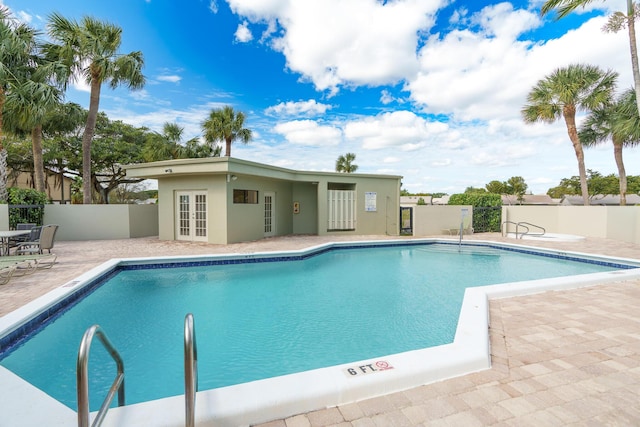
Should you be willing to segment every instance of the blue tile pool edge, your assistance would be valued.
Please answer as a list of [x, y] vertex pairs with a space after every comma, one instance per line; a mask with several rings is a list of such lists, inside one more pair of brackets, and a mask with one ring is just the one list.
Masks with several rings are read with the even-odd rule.
[[[458, 246], [495, 249], [593, 264], [622, 270], [640, 268], [640, 262], [632, 265], [633, 260], [624, 260], [616, 258], [606, 259], [604, 257], [543, 249], [510, 244], [499, 244], [489, 241], [457, 242], [439, 239], [412, 239], [410, 240], [397, 240], [342, 242], [329, 243], [298, 251], [257, 253], [253, 254], [233, 254], [173, 257], [160, 258], [120, 259], [112, 266], [71, 291], [68, 295], [42, 310], [33, 317], [15, 329], [0, 337], [0, 361], [6, 357], [28, 339], [74, 306], [83, 298], [97, 289], [103, 284], [121, 271], [131, 270], [173, 268], [204, 266], [229, 265], [249, 263], [299, 261], [311, 258], [331, 251], [387, 247], [406, 247], [432, 245]], [[157, 262], [161, 258], [165, 262]]]

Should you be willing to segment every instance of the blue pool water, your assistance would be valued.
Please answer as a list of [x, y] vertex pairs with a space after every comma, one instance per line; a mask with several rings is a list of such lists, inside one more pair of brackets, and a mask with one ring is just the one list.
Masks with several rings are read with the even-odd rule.
[[[198, 350], [199, 389], [203, 390], [444, 344], [453, 341], [464, 291], [468, 287], [613, 270], [613, 267], [489, 248], [471, 248], [439, 244], [331, 250], [303, 260], [157, 269], [124, 269], [19, 347], [4, 357], [0, 364], [70, 407], [76, 409], [75, 363], [81, 336], [90, 325], [100, 324], [125, 361], [127, 404], [184, 394], [183, 351], [183, 326], [186, 313], [194, 313]], [[100, 344], [92, 346], [89, 365], [91, 409], [97, 410], [113, 379], [115, 366]]]

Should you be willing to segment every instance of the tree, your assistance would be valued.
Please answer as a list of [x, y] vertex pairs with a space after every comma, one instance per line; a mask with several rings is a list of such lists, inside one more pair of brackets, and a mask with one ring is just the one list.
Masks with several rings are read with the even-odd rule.
[[[637, 5], [634, 4], [633, 0], [627, 0], [627, 10], [626, 14], [622, 12], [615, 12], [609, 19], [608, 23], [604, 26], [603, 30], [607, 32], [617, 32], [626, 27], [628, 30], [632, 68], [636, 97], [636, 114], [640, 115], [640, 67], [638, 63], [638, 55], [635, 30], [635, 21], [639, 13]], [[540, 9], [543, 16], [552, 11], [557, 11], [556, 19], [561, 19], [580, 7], [583, 8], [595, 0], [547, 0]]]
[[221, 109], [213, 109], [210, 113], [208, 118], [203, 122], [202, 126], [204, 134], [204, 138], [207, 143], [212, 144], [218, 141], [225, 141], [225, 157], [231, 157], [231, 145], [235, 140], [239, 140], [246, 145], [252, 139], [252, 131], [244, 127], [245, 115], [241, 112], [235, 112], [231, 106], [226, 106]]
[[78, 104], [72, 103], [66, 103], [59, 105], [47, 113], [43, 126], [44, 144], [45, 149], [44, 158], [45, 166], [56, 173], [57, 182], [61, 189], [61, 199], [65, 200], [64, 189], [65, 173], [75, 173], [82, 168], [82, 158], [76, 160], [78, 151], [81, 150], [81, 139], [88, 112]]
[[506, 183], [507, 194], [517, 195], [519, 201], [522, 201], [528, 187], [528, 186], [525, 182], [524, 178], [520, 176], [515, 176], [508, 179]]
[[493, 180], [491, 181], [485, 185], [485, 188], [488, 193], [497, 194], [507, 194], [507, 190], [506, 185], [505, 183], [497, 180]]
[[[589, 169], [587, 172], [587, 180], [591, 200], [598, 195], [617, 194], [620, 187], [620, 180], [616, 175], [612, 174], [604, 176], [600, 173]], [[580, 180], [579, 176], [573, 176], [569, 178], [563, 178], [558, 186], [550, 188], [546, 193], [553, 198], [560, 198], [566, 195], [577, 195], [581, 193], [580, 186]], [[640, 176], [627, 176], [628, 186], [628, 193], [640, 193]]]
[[45, 44], [45, 50], [48, 58], [60, 61], [65, 67], [57, 70], [58, 81], [66, 88], [67, 84], [82, 76], [90, 86], [90, 97], [89, 110], [82, 141], [83, 162], [82, 166], [83, 182], [83, 203], [88, 204], [92, 203], [91, 182], [91, 147], [98, 114], [101, 88], [103, 83], [107, 83], [114, 89], [123, 84], [130, 89], [138, 89], [144, 87], [145, 79], [142, 73], [144, 62], [142, 53], [138, 51], [122, 54], [118, 53], [121, 43], [122, 29], [112, 24], [89, 17], [84, 17], [80, 23], [65, 18], [55, 12], [49, 17], [48, 32], [54, 43]]
[[568, 134], [573, 146], [578, 163], [579, 174], [584, 205], [589, 205], [589, 200], [583, 149], [576, 126], [576, 111], [591, 111], [607, 103], [611, 98], [617, 79], [617, 73], [610, 70], [605, 72], [595, 66], [580, 64], [572, 64], [565, 68], [559, 68], [538, 82], [527, 96], [527, 103], [521, 111], [525, 123], [531, 123], [540, 122], [553, 123], [562, 117], [565, 122]]
[[487, 190], [484, 188], [478, 188], [471, 186], [470, 186], [465, 189], [464, 194], [484, 193], [487, 193]]
[[153, 133], [149, 134], [145, 142], [143, 153], [144, 160], [148, 162], [154, 161], [187, 158], [219, 157], [221, 149], [219, 145], [212, 146], [212, 144], [201, 144], [197, 138], [193, 138], [185, 142], [182, 142], [182, 137], [184, 130], [176, 123], [170, 123], [168, 122], [164, 124], [162, 133]]
[[57, 89], [47, 83], [49, 79], [48, 70], [50, 69], [39, 54], [36, 39], [36, 34], [35, 30], [31, 35], [28, 48], [31, 52], [31, 59], [23, 68], [11, 91], [6, 95], [5, 114], [5, 123], [12, 132], [20, 134], [31, 134], [33, 157], [33, 165], [35, 189], [40, 192], [45, 192], [45, 177], [43, 160], [42, 129], [48, 111], [53, 109], [59, 104], [61, 94]]
[[91, 184], [98, 196], [99, 203], [109, 203], [109, 193], [121, 185], [139, 183], [141, 179], [127, 177], [123, 166], [127, 164], [139, 163], [143, 160], [142, 151], [147, 132], [147, 128], [137, 128], [121, 121], [110, 121], [104, 113], [99, 113], [96, 125], [95, 139], [92, 149], [92, 174], [90, 178]]
[[347, 153], [344, 155], [340, 155], [336, 161], [336, 165], [335, 168], [336, 172], [349, 173], [354, 173], [358, 169], [358, 165], [354, 164], [356, 157], [355, 153]]
[[606, 142], [611, 139], [614, 149], [614, 158], [618, 169], [619, 183], [620, 205], [626, 205], [627, 183], [626, 172], [623, 159], [623, 146], [634, 146], [640, 143], [640, 117], [637, 113], [635, 91], [631, 89], [626, 91], [613, 103], [594, 109], [585, 120], [579, 129], [579, 136], [585, 147], [591, 147]]
[[35, 35], [35, 31], [26, 25], [18, 22], [11, 16], [9, 10], [4, 6], [0, 4], [0, 202], [7, 202], [7, 190], [6, 186], [7, 176], [7, 155], [3, 125], [3, 114], [7, 97], [24, 82], [26, 73], [30, 63]]

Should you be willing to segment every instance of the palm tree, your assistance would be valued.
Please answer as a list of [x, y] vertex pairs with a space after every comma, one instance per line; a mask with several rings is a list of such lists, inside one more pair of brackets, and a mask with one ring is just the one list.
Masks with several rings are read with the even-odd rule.
[[595, 66], [580, 64], [572, 64], [565, 68], [559, 68], [538, 82], [527, 96], [527, 103], [521, 111], [525, 123], [545, 122], [552, 123], [563, 118], [577, 158], [582, 194], [585, 206], [589, 204], [589, 199], [583, 149], [576, 127], [576, 111], [591, 111], [605, 104], [611, 99], [617, 78], [617, 73], [610, 70], [605, 72]]
[[[615, 12], [609, 19], [608, 23], [604, 26], [603, 30], [609, 32], [617, 32], [627, 26], [628, 31], [632, 66], [636, 96], [636, 113], [640, 115], [640, 67], [638, 63], [638, 54], [635, 30], [635, 20], [639, 12], [633, 0], [627, 0], [627, 12]], [[541, 8], [541, 15], [543, 16], [550, 12], [555, 10], [557, 12], [556, 19], [561, 19], [580, 7], [583, 8], [595, 0], [547, 0]]]
[[151, 133], [147, 138], [143, 152], [143, 156], [146, 161], [153, 161], [183, 158], [183, 154], [185, 146], [182, 142], [183, 129], [176, 123], [165, 122], [162, 133]]
[[336, 161], [336, 172], [351, 173], [355, 172], [358, 168], [358, 165], [352, 163], [355, 161], [356, 155], [353, 153], [347, 153], [344, 155], [340, 155]]
[[32, 142], [34, 180], [35, 190], [45, 192], [45, 179], [42, 142], [43, 134], [43, 123], [49, 110], [54, 109], [59, 102], [59, 91], [45, 83], [29, 80], [8, 94], [5, 109], [5, 113], [7, 117], [6, 123], [9, 130], [17, 134], [30, 133]]
[[92, 203], [91, 174], [91, 146], [97, 118], [102, 84], [108, 82], [112, 90], [124, 83], [129, 89], [138, 89], [144, 87], [145, 79], [142, 73], [144, 62], [142, 52], [136, 51], [126, 54], [118, 53], [121, 43], [122, 29], [112, 24], [89, 17], [84, 17], [80, 23], [65, 18], [55, 12], [49, 17], [48, 32], [51, 39], [60, 44], [50, 43], [44, 47], [49, 58], [58, 60], [66, 67], [59, 69], [58, 79], [65, 89], [67, 84], [82, 76], [90, 87], [90, 96], [89, 111], [82, 141], [83, 159], [83, 203], [88, 204]]
[[585, 120], [579, 129], [579, 136], [585, 147], [591, 147], [611, 139], [614, 147], [614, 156], [618, 170], [620, 194], [620, 206], [626, 205], [627, 180], [623, 157], [623, 147], [640, 144], [640, 118], [637, 113], [636, 95], [634, 89], [628, 89], [614, 103], [594, 109]]
[[213, 147], [209, 144], [201, 144], [197, 138], [193, 138], [185, 142], [182, 142], [184, 129], [177, 124], [168, 122], [164, 124], [162, 133], [158, 133], [154, 132], [148, 135], [143, 152], [144, 161], [155, 161], [171, 159], [219, 157], [221, 149], [219, 146]]
[[246, 144], [252, 139], [252, 131], [243, 127], [245, 118], [242, 112], [235, 112], [231, 106], [226, 106], [221, 109], [213, 109], [210, 113], [208, 118], [203, 122], [202, 126], [204, 134], [204, 138], [207, 143], [212, 144], [218, 141], [225, 141], [225, 157], [231, 157], [231, 145], [237, 139]]
[[3, 114], [7, 97], [21, 85], [24, 84], [26, 74], [32, 61], [31, 56], [35, 48], [35, 31], [25, 24], [18, 23], [11, 15], [7, 7], [0, 5], [0, 201], [7, 201], [7, 151], [4, 145], [3, 120]]

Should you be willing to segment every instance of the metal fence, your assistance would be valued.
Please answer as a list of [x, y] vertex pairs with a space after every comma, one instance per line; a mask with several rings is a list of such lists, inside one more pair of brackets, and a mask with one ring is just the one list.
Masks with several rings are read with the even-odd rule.
[[501, 232], [501, 216], [502, 206], [493, 206], [491, 207], [473, 207], [473, 228], [475, 233], [486, 232]]
[[9, 205], [9, 225], [10, 229], [16, 229], [17, 225], [21, 223], [35, 224], [39, 226], [43, 225], [44, 209], [44, 205]]

